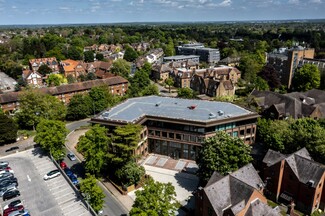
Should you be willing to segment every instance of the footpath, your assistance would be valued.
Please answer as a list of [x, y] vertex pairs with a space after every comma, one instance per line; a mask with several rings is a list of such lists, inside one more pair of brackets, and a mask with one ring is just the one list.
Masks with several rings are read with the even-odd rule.
[[[131, 197], [127, 195], [123, 195], [108, 181], [100, 181], [101, 184], [105, 186], [110, 193], [113, 194], [116, 199], [129, 211], [130, 211], [134, 202]], [[77, 144], [80, 136], [84, 135], [87, 131], [89, 129], [79, 129], [69, 133], [66, 139], [66, 147], [71, 151], [82, 161], [84, 160], [84, 158], [81, 154], [77, 152], [76, 147]]]

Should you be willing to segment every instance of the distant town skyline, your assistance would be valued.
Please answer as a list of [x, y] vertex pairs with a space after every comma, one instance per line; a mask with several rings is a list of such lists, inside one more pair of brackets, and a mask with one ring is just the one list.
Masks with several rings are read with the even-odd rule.
[[261, 20], [313, 19], [321, 19], [325, 18], [324, 12], [325, 6], [325, 0], [69, 0], [65, 1], [61, 0], [52, 1], [32, 0], [26, 2], [22, 0], [0, 0], [0, 25], [31, 24], [52, 24], [95, 23], [143, 22], [186, 22], [219, 21], [238, 21]]

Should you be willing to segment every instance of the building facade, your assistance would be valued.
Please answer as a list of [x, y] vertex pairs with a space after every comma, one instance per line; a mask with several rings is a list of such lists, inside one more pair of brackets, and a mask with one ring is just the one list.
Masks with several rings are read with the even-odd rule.
[[212, 64], [218, 63], [218, 62], [220, 59], [220, 54], [219, 49], [207, 48], [202, 45], [203, 44], [197, 43], [199, 44], [186, 44], [179, 46], [176, 47], [176, 54], [179, 55], [197, 55], [200, 57], [200, 61], [202, 61]]
[[51, 71], [54, 72], [58, 72], [59, 70], [59, 65], [57, 59], [54, 57], [50, 57], [48, 58], [30, 59], [29, 62], [30, 69], [33, 71], [38, 71], [39, 67], [42, 65], [46, 65], [53, 70]]
[[199, 63], [200, 59], [200, 56], [196, 55], [175, 55], [177, 56], [172, 56], [164, 57], [163, 60], [165, 62], [184, 62], [190, 60], [196, 63]]
[[232, 136], [239, 137], [247, 144], [251, 144], [255, 142], [256, 126], [256, 122], [259, 115], [255, 113], [230, 103], [206, 101], [200, 100], [192, 100], [154, 96], [149, 96], [130, 99], [110, 109], [91, 119], [90, 123], [100, 124], [105, 126], [112, 130], [117, 126], [129, 124], [139, 124], [143, 126], [147, 134], [143, 138], [144, 141], [139, 146], [141, 154], [154, 153], [169, 156], [176, 159], [181, 158], [195, 160], [199, 149], [206, 138], [214, 136], [216, 131], [225, 131]]
[[294, 202], [297, 209], [309, 215], [318, 209], [325, 210], [325, 189], [324, 185], [325, 181], [325, 166], [312, 160], [308, 151], [304, 148], [290, 155], [284, 155], [278, 152], [271, 150], [269, 150], [263, 160], [263, 178], [266, 183], [266, 189], [269, 196], [273, 200], [287, 204]]
[[[94, 80], [88, 81], [58, 86], [57, 87], [41, 88], [38, 90], [44, 93], [52, 95], [58, 98], [58, 99], [66, 104], [68, 104], [70, 100], [73, 96], [75, 94], [88, 92], [92, 87], [99, 86], [108, 86], [111, 94], [116, 95], [123, 96], [128, 88], [128, 81], [120, 76], [116, 76], [105, 79]], [[0, 94], [0, 104], [3, 111], [11, 113], [15, 111], [19, 108], [19, 94], [22, 92], [11, 92], [9, 93]]]

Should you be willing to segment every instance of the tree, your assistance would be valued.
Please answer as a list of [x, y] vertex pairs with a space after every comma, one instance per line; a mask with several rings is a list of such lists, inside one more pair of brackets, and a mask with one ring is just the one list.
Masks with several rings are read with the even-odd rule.
[[45, 118], [51, 120], [64, 120], [66, 115], [66, 109], [64, 105], [61, 101], [55, 97], [41, 92], [40, 91], [28, 89], [19, 95], [19, 99], [20, 105], [19, 110], [15, 113], [15, 118], [21, 128], [29, 129], [32, 128], [34, 129], [39, 122], [41, 118]]
[[138, 56], [137, 52], [132, 48], [129, 46], [128, 45], [125, 49], [124, 59], [129, 62], [133, 62]]
[[84, 61], [87, 62], [94, 62], [94, 55], [93, 51], [87, 51], [85, 52], [84, 53]]
[[142, 96], [155, 95], [159, 95], [159, 91], [158, 87], [154, 84], [151, 84], [145, 88], [142, 92]]
[[182, 98], [188, 98], [186, 99], [196, 98], [196, 93], [191, 89], [187, 87], [183, 88], [179, 88], [177, 91], [178, 94], [177, 97]]
[[85, 165], [86, 171], [95, 175], [98, 176], [103, 168], [107, 164], [107, 160], [110, 154], [108, 148], [110, 141], [109, 137], [107, 135], [107, 129], [98, 125], [94, 125], [89, 131], [87, 131], [85, 135], [80, 137], [77, 147], [77, 150], [82, 153], [85, 159]]
[[2, 110], [0, 110], [0, 145], [6, 144], [7, 143], [14, 142], [16, 139], [17, 138], [18, 126], [13, 119], [9, 117], [2, 112]]
[[152, 65], [150, 63], [146, 62], [145, 62], [141, 69], [142, 70], [148, 74], [150, 76], [152, 69]]
[[196, 159], [199, 169], [198, 174], [202, 182], [206, 183], [209, 179], [215, 170], [223, 175], [236, 170], [252, 161], [252, 157], [250, 155], [250, 147], [243, 142], [240, 138], [236, 137], [232, 137], [228, 134], [223, 131], [218, 131], [215, 136], [206, 139], [203, 144]]
[[96, 54], [96, 58], [99, 62], [100, 61], [104, 60], [104, 55], [102, 53], [98, 53]]
[[292, 84], [293, 88], [297, 91], [302, 91], [304, 92], [310, 90], [314, 88], [318, 88], [320, 85], [320, 72], [317, 67], [318, 66], [310, 64], [306, 64], [296, 71], [293, 77]]
[[170, 77], [165, 80], [165, 84], [169, 86], [169, 94], [171, 90], [171, 86], [175, 85], [174, 84], [174, 79], [171, 77]]
[[259, 76], [258, 76], [255, 81], [254, 86], [257, 90], [261, 91], [265, 91], [270, 89], [269, 88], [268, 82]]
[[66, 118], [69, 120], [76, 120], [83, 119], [89, 116], [92, 112], [92, 102], [89, 96], [84, 94], [75, 94], [70, 100], [70, 101], [67, 107], [67, 114]]
[[178, 209], [179, 205], [176, 199], [176, 194], [174, 186], [170, 183], [165, 184], [165, 183], [156, 182], [152, 179], [149, 179], [147, 183], [143, 188], [143, 190], [138, 190], [135, 192], [136, 198], [134, 203], [130, 212], [130, 216], [142, 215], [143, 216], [157, 216], [164, 215], [162, 216], [172, 215], [176, 215], [176, 210]]
[[115, 129], [112, 137], [113, 141], [114, 157], [111, 158], [111, 162], [114, 164], [122, 166], [128, 162], [133, 158], [133, 152], [137, 147], [140, 140], [140, 133], [142, 129], [141, 125], [133, 124], [128, 124], [124, 126], [120, 126]]
[[119, 60], [114, 61], [112, 65], [111, 71], [113, 74], [121, 76], [127, 79], [129, 78], [129, 76], [131, 69], [131, 65], [126, 60], [122, 59], [117, 59]]
[[88, 173], [86, 174], [86, 178], [81, 181], [80, 184], [80, 190], [84, 195], [86, 199], [90, 204], [95, 211], [97, 212], [103, 208], [104, 200], [105, 196], [102, 190], [97, 184], [97, 182], [96, 178]]
[[262, 69], [262, 70], [259, 74], [259, 76], [266, 80], [268, 84], [271, 89], [279, 88], [281, 85], [281, 83], [278, 74], [275, 69], [272, 65], [265, 65]]
[[47, 65], [45, 64], [43, 64], [38, 68], [38, 72], [43, 75], [46, 75], [52, 73], [52, 69]]
[[82, 60], [83, 58], [83, 49], [80, 47], [72, 46], [68, 49], [67, 54], [66, 56], [71, 59], [76, 60]]
[[61, 74], [50, 74], [47, 79], [46, 81], [49, 86], [59, 86], [64, 83], [68, 83], [67, 79]]
[[142, 70], [137, 70], [134, 75], [131, 79], [130, 81], [130, 85], [128, 89], [128, 95], [132, 96], [130, 97], [142, 96], [142, 93], [144, 89], [150, 85], [150, 81], [148, 73]]
[[97, 79], [96, 75], [92, 72], [89, 72], [87, 75], [86, 79], [89, 80], [93, 80]]
[[127, 187], [134, 184], [134, 185], [138, 184], [141, 179], [144, 175], [145, 174], [145, 170], [143, 166], [140, 166], [136, 163], [132, 161], [130, 161], [115, 172], [116, 177], [117, 177], [122, 184], [123, 185]]
[[67, 77], [67, 80], [68, 84], [75, 83], [76, 82], [76, 78], [72, 75], [70, 73]]
[[60, 121], [54, 120], [52, 120], [42, 119], [36, 128], [36, 135], [33, 141], [40, 145], [43, 149], [52, 155], [55, 160], [57, 160], [61, 159], [64, 155], [64, 147], [65, 139], [67, 134], [67, 130], [64, 123]]
[[111, 96], [108, 90], [105, 86], [96, 86], [98, 87], [93, 87], [89, 92], [89, 96], [91, 99], [91, 103], [92, 109], [94, 113], [98, 113], [106, 109], [109, 105], [109, 97]]

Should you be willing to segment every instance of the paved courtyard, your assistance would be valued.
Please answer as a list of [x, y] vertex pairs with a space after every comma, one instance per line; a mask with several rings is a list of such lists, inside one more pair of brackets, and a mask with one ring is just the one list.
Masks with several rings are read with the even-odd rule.
[[[15, 176], [18, 180], [19, 186], [18, 188], [22, 196], [15, 198], [23, 200], [25, 208], [30, 211], [31, 215], [36, 216], [51, 215], [55, 216], [64, 215], [68, 216], [75, 215], [82, 215], [86, 216], [91, 215], [66, 180], [62, 175], [53, 179], [45, 181], [43, 180], [43, 176], [48, 172], [54, 169], [57, 169], [51, 160], [47, 156], [43, 156], [38, 149], [32, 149], [27, 151], [21, 152], [8, 156], [0, 158], [1, 161], [8, 161], [10, 166], [15, 172]], [[2, 207], [11, 201], [1, 202]]]
[[[192, 170], [198, 169], [196, 165], [193, 161], [181, 160], [174, 160], [164, 156], [156, 155], [151, 155], [146, 158], [146, 160], [142, 163], [146, 171], [146, 173], [153, 177], [154, 180], [159, 182], [166, 183], [171, 182], [175, 188], [176, 194], [176, 199], [184, 206], [186, 205], [187, 208], [194, 208], [194, 203], [193, 196], [192, 192], [197, 188], [199, 180], [197, 176], [191, 173], [181, 172], [187, 169]], [[129, 193], [130, 197], [135, 200], [135, 190]]]

